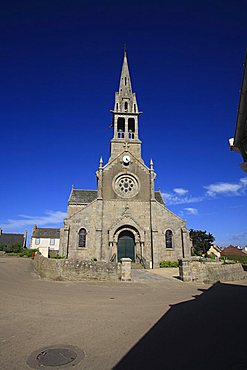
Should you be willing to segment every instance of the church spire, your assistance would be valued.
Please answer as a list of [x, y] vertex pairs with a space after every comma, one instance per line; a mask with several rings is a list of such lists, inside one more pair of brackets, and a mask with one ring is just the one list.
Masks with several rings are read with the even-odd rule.
[[139, 113], [137, 104], [136, 95], [132, 91], [131, 81], [130, 76], [127, 57], [126, 49], [124, 49], [124, 56], [123, 60], [119, 86], [119, 90], [115, 95], [115, 103], [114, 112], [117, 113], [132, 113], [137, 114]]
[[131, 80], [130, 77], [128, 65], [126, 49], [124, 49], [124, 56], [123, 61], [121, 74], [119, 88], [119, 95], [122, 95], [122, 97], [130, 98], [132, 94]]
[[132, 92], [132, 89], [128, 63], [126, 50], [124, 50], [124, 54], [121, 73], [119, 86], [119, 90], [115, 94], [115, 100], [114, 109], [112, 110], [113, 116], [113, 121], [112, 125], [114, 129], [114, 135], [111, 141], [111, 159], [117, 155], [122, 152], [127, 141], [129, 150], [129, 151], [135, 153], [136, 157], [141, 158], [141, 141], [139, 140], [138, 125], [138, 120], [140, 113], [138, 107], [135, 93]]

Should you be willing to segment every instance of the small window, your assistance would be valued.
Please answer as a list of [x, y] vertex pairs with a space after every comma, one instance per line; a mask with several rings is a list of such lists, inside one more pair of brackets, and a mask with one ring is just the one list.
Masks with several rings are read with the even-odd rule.
[[127, 84], [127, 78], [125, 76], [125, 87]]
[[35, 238], [35, 245], [39, 245], [40, 243], [40, 238]]
[[126, 101], [124, 104], [124, 110], [127, 111], [128, 109], [128, 103]]
[[165, 234], [166, 249], [167, 248], [173, 248], [173, 234], [171, 230], [167, 230]]
[[50, 240], [50, 245], [55, 245], [55, 240], [56, 239], [52, 238]]
[[84, 248], [86, 247], [86, 232], [85, 228], [81, 228], [83, 229], [80, 229], [79, 234], [79, 247]]

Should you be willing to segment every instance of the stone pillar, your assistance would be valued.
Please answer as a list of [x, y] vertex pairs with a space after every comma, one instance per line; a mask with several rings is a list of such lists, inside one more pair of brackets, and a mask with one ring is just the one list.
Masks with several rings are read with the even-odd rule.
[[69, 226], [65, 225], [63, 229], [62, 227], [60, 230], [60, 237], [59, 254], [61, 256], [66, 256], [64, 257], [68, 258], [68, 254], [69, 250], [68, 251], [69, 245], [68, 247], [69, 241], [69, 234], [70, 230]]
[[102, 199], [103, 180], [103, 161], [102, 156], [100, 159], [98, 171], [97, 170], [96, 175], [98, 179], [98, 198], [101, 199]]
[[150, 163], [150, 167], [149, 171], [150, 175], [150, 182], [151, 200], [155, 200], [154, 182], [155, 180], [155, 174], [153, 166], [153, 162], [151, 158]]
[[121, 261], [121, 281], [131, 281], [131, 259], [129, 258], [122, 258]]
[[182, 281], [192, 281], [191, 263], [191, 260], [187, 258], [181, 258], [183, 259], [179, 259], [179, 276]]
[[113, 242], [109, 242], [109, 259], [111, 259], [113, 255]]
[[140, 242], [141, 246], [141, 257], [143, 257], [144, 249], [144, 242]]

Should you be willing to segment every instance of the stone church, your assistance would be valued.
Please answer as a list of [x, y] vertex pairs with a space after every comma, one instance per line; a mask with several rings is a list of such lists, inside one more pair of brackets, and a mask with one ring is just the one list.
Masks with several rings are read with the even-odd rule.
[[139, 128], [138, 123], [140, 114], [135, 93], [132, 92], [131, 82], [126, 52], [124, 52], [124, 56], [120, 80], [119, 91], [115, 93], [115, 105], [112, 114], [113, 137], [111, 141], [109, 161], [104, 165], [101, 157], [97, 173], [97, 190], [72, 189], [68, 201], [68, 214], [64, 221], [64, 226], [60, 231], [60, 254], [70, 258], [85, 260], [96, 259], [100, 261], [119, 261], [124, 257], [131, 258], [133, 262], [145, 263], [147, 267], [158, 267], [161, 260], [176, 260], [180, 257], [188, 257], [190, 253], [190, 242], [189, 233], [185, 226], [185, 221], [167, 209], [159, 191], [155, 191], [155, 175], [152, 159], [148, 167], [144, 162], [141, 153], [142, 142], [139, 138]]

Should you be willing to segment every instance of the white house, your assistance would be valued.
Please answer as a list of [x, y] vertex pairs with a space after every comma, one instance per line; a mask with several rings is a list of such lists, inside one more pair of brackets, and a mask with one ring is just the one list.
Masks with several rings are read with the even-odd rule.
[[50, 251], [59, 251], [60, 237], [60, 229], [58, 228], [38, 228], [36, 224], [34, 226], [31, 238], [30, 248], [33, 249], [38, 249], [41, 254], [45, 257], [49, 256]]

